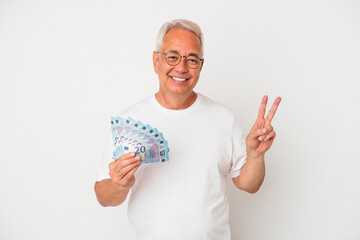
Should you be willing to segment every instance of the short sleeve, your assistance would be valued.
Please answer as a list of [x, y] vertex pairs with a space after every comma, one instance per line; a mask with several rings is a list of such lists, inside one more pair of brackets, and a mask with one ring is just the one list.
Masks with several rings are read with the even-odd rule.
[[112, 157], [113, 153], [113, 147], [111, 135], [110, 133], [109, 136], [107, 140], [103, 154], [103, 156], [99, 163], [96, 181], [101, 181], [101, 180], [110, 178], [108, 165], [113, 161]]
[[231, 162], [231, 166], [229, 172], [231, 179], [240, 175], [241, 168], [242, 168], [246, 161], [247, 154], [246, 153], [246, 146], [245, 137], [243, 131], [239, 126], [235, 120], [234, 119], [232, 130], [232, 135], [231, 139], [232, 147]]

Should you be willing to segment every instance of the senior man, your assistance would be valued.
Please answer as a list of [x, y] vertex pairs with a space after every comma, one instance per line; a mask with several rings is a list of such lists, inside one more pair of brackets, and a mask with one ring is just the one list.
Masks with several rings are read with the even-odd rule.
[[271, 125], [271, 121], [281, 100], [277, 98], [265, 119], [265, 110], [268, 96], [263, 97], [256, 121], [246, 138], [236, 122], [233, 112], [203, 95], [193, 91], [198, 81], [204, 63], [203, 54], [203, 36], [199, 26], [188, 20], [177, 19], [163, 24], [158, 35], [156, 50], [153, 54], [153, 67], [159, 79], [159, 89], [157, 93], [143, 100], [118, 114], [125, 118], [129, 116], [155, 126], [163, 132], [167, 139], [171, 150], [169, 162], [148, 165], [139, 167], [140, 159], [135, 153], [128, 153], [112, 162], [113, 145], [110, 139], [105, 151], [103, 163], [99, 168], [98, 178], [95, 184], [95, 190], [98, 201], [103, 206], [117, 206], [123, 202], [131, 189], [128, 205], [128, 217], [137, 239], [230, 239], [228, 194], [227, 187], [227, 178], [229, 174], [237, 188], [252, 193], [257, 192], [263, 181], [265, 173], [264, 154], [271, 146], [275, 137], [275, 133]]

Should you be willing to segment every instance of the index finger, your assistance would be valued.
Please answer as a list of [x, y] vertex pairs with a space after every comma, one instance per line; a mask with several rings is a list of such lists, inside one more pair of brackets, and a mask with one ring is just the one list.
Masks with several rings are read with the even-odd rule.
[[270, 110], [269, 111], [269, 112], [266, 119], [267, 121], [271, 122], [271, 121], [273, 118], [280, 103], [282, 99], [281, 97], [277, 97], [274, 102]]
[[136, 154], [133, 152], [129, 152], [125, 154], [116, 159], [114, 162], [124, 161], [125, 160], [130, 159], [134, 157], [135, 157]]
[[262, 100], [259, 110], [258, 114], [258, 118], [264, 119], [266, 108], [267, 103], [268, 99], [268, 97], [266, 94], [262, 99]]
[[140, 160], [140, 157], [138, 156], [133, 152], [128, 152], [130, 153], [127, 153], [118, 158], [114, 161], [109, 164], [109, 168], [110, 170], [114, 169], [118, 167], [123, 167], [133, 163], [134, 162], [136, 162]]

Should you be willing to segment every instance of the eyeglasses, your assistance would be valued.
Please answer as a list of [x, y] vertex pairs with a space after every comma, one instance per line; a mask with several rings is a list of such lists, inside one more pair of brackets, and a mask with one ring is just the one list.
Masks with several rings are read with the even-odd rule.
[[200, 65], [203, 60], [203, 57], [201, 60], [199, 57], [193, 56], [181, 56], [180, 54], [173, 52], [164, 53], [162, 52], [156, 52], [162, 54], [163, 54], [168, 65], [174, 66], [178, 65], [181, 61], [182, 58], [185, 58], [186, 65], [188, 68], [195, 69], [199, 68]]

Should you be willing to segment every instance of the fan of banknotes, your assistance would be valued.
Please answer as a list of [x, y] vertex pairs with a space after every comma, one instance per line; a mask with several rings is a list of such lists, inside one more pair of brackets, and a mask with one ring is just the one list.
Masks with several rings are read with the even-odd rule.
[[169, 152], [168, 143], [165, 139], [162, 133], [157, 130], [156, 128], [152, 128], [149, 124], [145, 124], [140, 121], [137, 121], [130, 117], [126, 119], [116, 116], [118, 117], [111, 117], [111, 123], [112, 137], [114, 145], [113, 159], [115, 160], [121, 156], [129, 152], [135, 152], [135, 154], [140, 156], [140, 165], [144, 165], [149, 164], [169, 161]]

